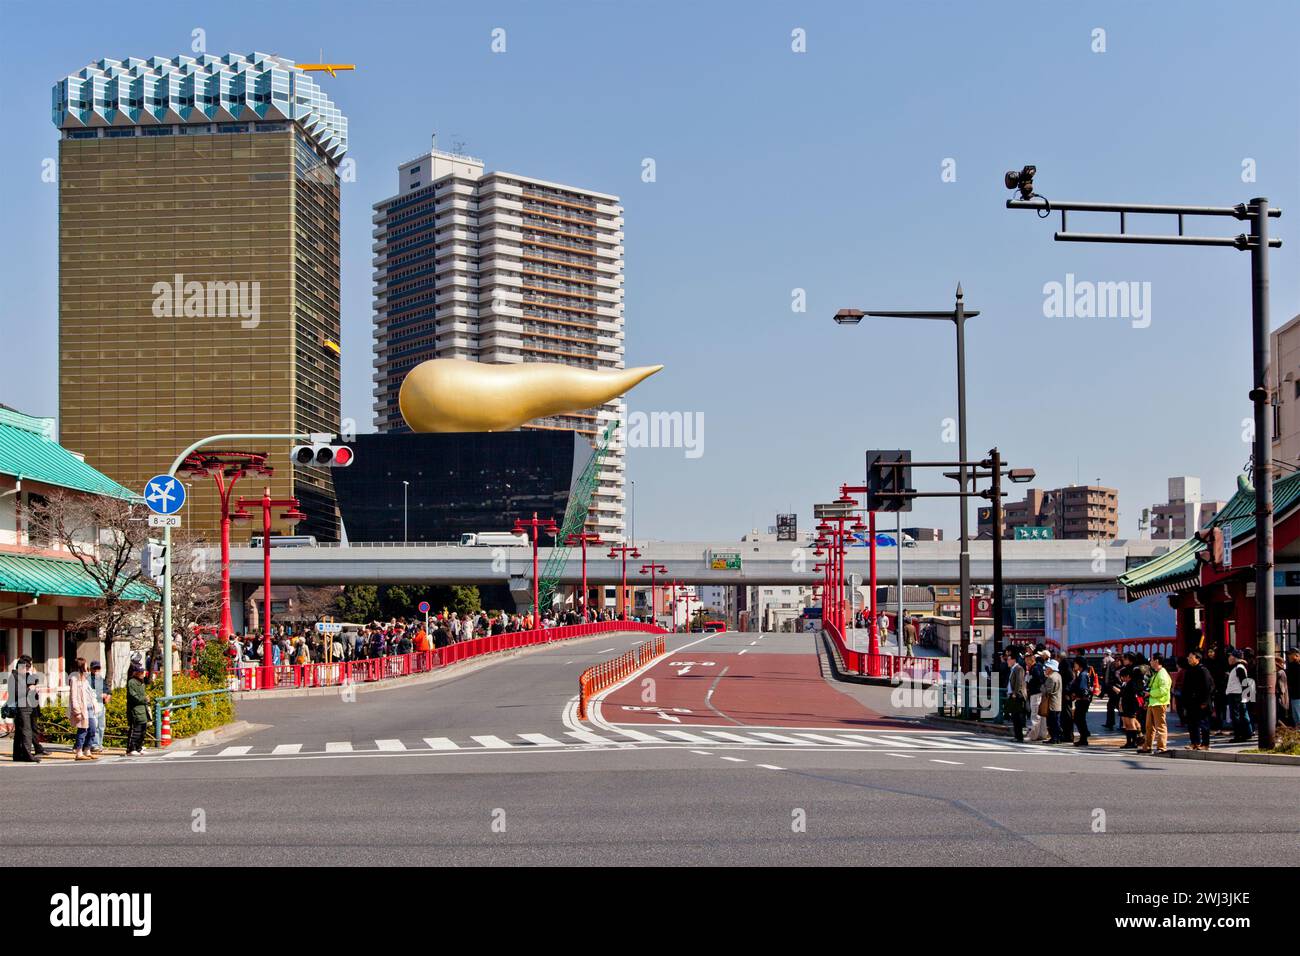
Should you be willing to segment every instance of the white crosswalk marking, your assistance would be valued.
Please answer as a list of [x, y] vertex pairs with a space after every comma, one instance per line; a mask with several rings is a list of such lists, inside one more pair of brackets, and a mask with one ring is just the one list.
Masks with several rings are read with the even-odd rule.
[[402, 751], [406, 750], [404, 743], [398, 739], [377, 739], [375, 742], [379, 751]]
[[521, 739], [538, 746], [564, 746], [564, 743], [544, 734], [538, 733], [522, 733], [518, 735]]
[[232, 746], [224, 748], [217, 756], [243, 756], [251, 751], [251, 746]]
[[272, 755], [283, 755], [296, 754], [300, 752], [302, 748], [302, 744], [282, 744], [276, 746], [272, 751]]
[[901, 747], [905, 749], [915, 745], [904, 742], [901, 734], [890, 738], [862, 735], [860, 734], [842, 734], [838, 736], [850, 740], [896, 748]]
[[454, 750], [459, 749], [459, 745], [446, 737], [431, 737], [429, 738], [424, 738], [424, 742], [430, 749], [437, 750]]
[[352, 743], [347, 741], [340, 742], [327, 742], [325, 745], [325, 752], [329, 753], [346, 752], [351, 752], [353, 749]]
[[609, 744], [615, 742], [608, 738], [588, 731], [568, 731], [567, 735], [585, 743], [596, 744]]
[[483, 747], [489, 749], [506, 749], [510, 747], [508, 743], [499, 737], [492, 735], [481, 735], [479, 736], [471, 736], [471, 739], [478, 743]]
[[739, 734], [728, 732], [707, 730], [705, 733], [721, 739], [739, 743], [754, 745], [765, 745], [763, 741], [748, 737]]
[[189, 748], [184, 750], [173, 750], [163, 755], [175, 759], [190, 756], [198, 752]]
[[847, 738], [840, 739], [833, 737], [820, 734], [802, 732], [797, 735], [806, 739], [840, 745], [841, 746], [866, 746], [863, 743]]
[[661, 734], [690, 743], [701, 744], [709, 744], [714, 742], [702, 736], [683, 731], [665, 729], [660, 731]]
[[780, 743], [794, 744], [804, 746], [811, 746], [810, 742], [796, 738], [775, 733], [758, 731], [752, 731], [755, 736], [760, 737]]

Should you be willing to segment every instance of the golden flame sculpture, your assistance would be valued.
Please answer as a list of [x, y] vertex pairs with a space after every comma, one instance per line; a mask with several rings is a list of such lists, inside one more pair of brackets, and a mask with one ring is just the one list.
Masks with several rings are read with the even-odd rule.
[[550, 363], [493, 364], [454, 359], [434, 359], [419, 364], [406, 375], [399, 392], [399, 406], [406, 423], [417, 433], [499, 431], [514, 429], [533, 419], [590, 409], [614, 399], [664, 367], [657, 365], [618, 370], [593, 370]]

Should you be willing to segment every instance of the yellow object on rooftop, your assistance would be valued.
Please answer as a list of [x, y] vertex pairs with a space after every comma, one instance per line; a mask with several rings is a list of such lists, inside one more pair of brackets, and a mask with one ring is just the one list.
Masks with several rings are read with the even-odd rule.
[[355, 65], [351, 64], [298, 64], [297, 68], [306, 72], [319, 71], [328, 72], [332, 77], [336, 75], [336, 71], [352, 71], [356, 69]]

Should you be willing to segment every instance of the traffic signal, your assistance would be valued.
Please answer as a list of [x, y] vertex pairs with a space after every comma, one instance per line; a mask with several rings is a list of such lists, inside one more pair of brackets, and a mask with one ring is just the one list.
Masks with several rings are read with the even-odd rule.
[[873, 450], [866, 453], [866, 464], [867, 510], [873, 512], [904, 512], [912, 510], [912, 499], [908, 497], [899, 497], [894, 494], [911, 490], [912, 470], [910, 465], [895, 466], [879, 464], [898, 461], [910, 462], [912, 453], [908, 450]]
[[150, 542], [141, 547], [141, 572], [144, 577], [156, 583], [161, 584], [165, 574], [165, 548], [160, 544]]
[[1203, 529], [1195, 533], [1195, 538], [1207, 546], [1203, 549], [1197, 552], [1196, 557], [1201, 563], [1222, 566], [1224, 562], [1224, 537], [1222, 527], [1215, 527]]
[[306, 445], [299, 445], [292, 448], [290, 454], [291, 461], [299, 465], [322, 467], [346, 467], [352, 464], [354, 457], [352, 449], [345, 445], [335, 445], [322, 442]]

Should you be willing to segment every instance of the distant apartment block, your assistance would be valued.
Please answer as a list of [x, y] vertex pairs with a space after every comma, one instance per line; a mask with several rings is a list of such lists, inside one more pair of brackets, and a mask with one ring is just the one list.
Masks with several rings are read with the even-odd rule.
[[1168, 479], [1168, 501], [1163, 504], [1154, 504], [1151, 509], [1151, 521], [1152, 537], [1158, 539], [1185, 539], [1209, 523], [1227, 503], [1220, 500], [1203, 501], [1200, 478], [1191, 476], [1177, 476]]
[[[1029, 489], [1023, 501], [1003, 504], [1002, 538], [1014, 538], [1017, 527], [1051, 528], [1055, 539], [1071, 539], [1110, 540], [1118, 537], [1118, 490], [1103, 486], [1071, 485], [1063, 488], [1048, 490]], [[978, 528], [980, 538], [993, 535], [991, 508], [980, 508]]]
[[[594, 369], [624, 368], [623, 267], [623, 210], [616, 196], [511, 173], [485, 172], [482, 160], [434, 149], [399, 166], [397, 194], [374, 205], [374, 331], [374, 423], [380, 432], [407, 430], [397, 402], [404, 375], [424, 360], [446, 358], [493, 363], [549, 362]], [[592, 499], [588, 527], [613, 540], [625, 536], [623, 448], [610, 446]], [[532, 421], [525, 429], [570, 429], [594, 440], [610, 421], [627, 419], [621, 398], [599, 407]]]

